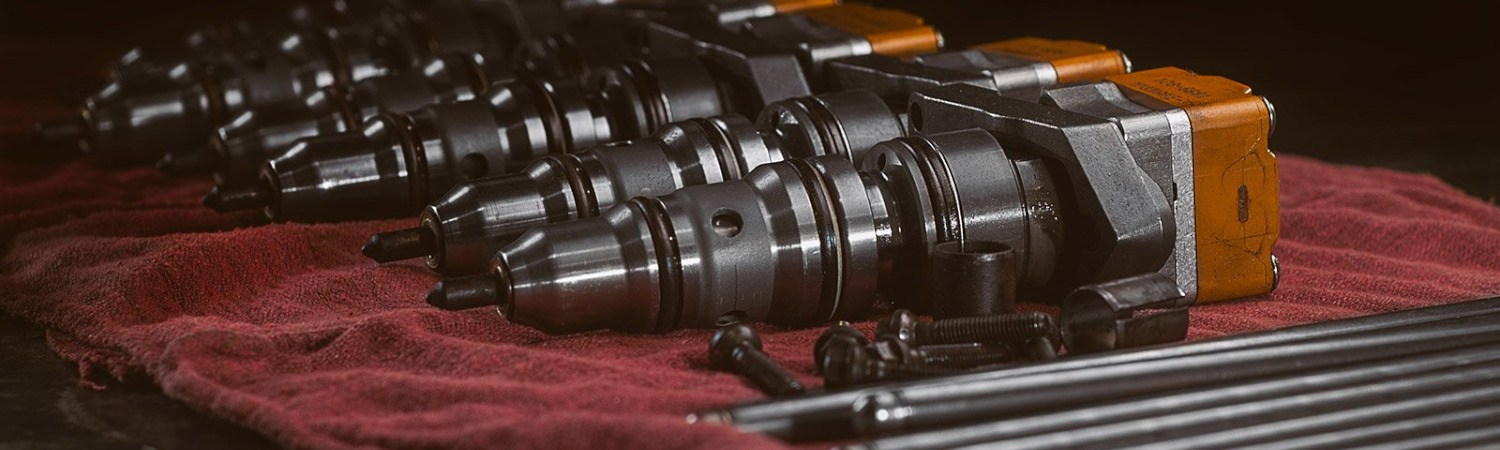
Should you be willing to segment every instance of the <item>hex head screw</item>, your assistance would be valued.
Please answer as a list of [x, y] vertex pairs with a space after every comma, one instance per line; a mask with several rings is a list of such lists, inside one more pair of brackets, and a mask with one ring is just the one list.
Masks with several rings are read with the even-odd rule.
[[712, 337], [709, 348], [710, 362], [716, 369], [737, 374], [748, 380], [762, 391], [771, 396], [780, 396], [804, 392], [803, 386], [783, 368], [774, 362], [762, 349], [762, 343], [757, 333], [747, 325], [736, 324], [719, 328]]
[[847, 334], [833, 333], [820, 349], [818, 363], [822, 370], [826, 387], [837, 388], [869, 383], [919, 377], [944, 375], [956, 373], [955, 369], [927, 365], [935, 359], [920, 349], [914, 348], [901, 341], [881, 341], [868, 345], [863, 345], [861, 340]]
[[[855, 346], [863, 348], [868, 344], [867, 338], [847, 321], [839, 321], [832, 325], [823, 332], [815, 342], [813, 354], [815, 365], [820, 374], [824, 372], [826, 361], [825, 357], [829, 355], [828, 348], [832, 346], [845, 344], [842, 340], [848, 339]], [[836, 339], [841, 342], [835, 344]]]

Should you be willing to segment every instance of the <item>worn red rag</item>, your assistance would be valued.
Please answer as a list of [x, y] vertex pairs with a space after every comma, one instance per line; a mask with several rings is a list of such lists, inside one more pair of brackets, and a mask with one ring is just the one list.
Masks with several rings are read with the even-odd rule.
[[[165, 395], [294, 447], [449, 447], [648, 448], [781, 447], [783, 443], [724, 427], [684, 424], [685, 413], [759, 397], [736, 377], [710, 370], [706, 354], [708, 330], [683, 330], [656, 336], [604, 332], [551, 336], [499, 320], [492, 311], [442, 312], [425, 305], [421, 296], [438, 279], [417, 262], [376, 266], [358, 252], [372, 232], [410, 225], [410, 220], [320, 225], [281, 224], [260, 226], [254, 213], [219, 215], [197, 204], [208, 183], [171, 180], [148, 169], [106, 170], [79, 162], [48, 170], [0, 162], [0, 309], [47, 327], [51, 344], [63, 358], [77, 362], [85, 380], [103, 377], [158, 384]], [[1448, 302], [1500, 293], [1500, 210], [1428, 176], [1328, 164], [1293, 156], [1281, 157], [1283, 234], [1275, 249], [1282, 262], [1283, 283], [1272, 296], [1194, 308], [1190, 337], [1197, 338]], [[757, 325], [769, 353], [808, 383], [817, 385], [808, 348], [819, 332]]]

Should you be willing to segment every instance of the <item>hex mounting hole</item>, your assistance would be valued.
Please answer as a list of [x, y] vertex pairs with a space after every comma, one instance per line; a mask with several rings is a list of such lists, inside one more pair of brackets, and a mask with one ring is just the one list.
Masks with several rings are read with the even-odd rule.
[[726, 237], [733, 237], [739, 234], [743, 227], [743, 220], [739, 214], [733, 210], [726, 209], [716, 212], [711, 219], [711, 224], [715, 232], [720, 235]]

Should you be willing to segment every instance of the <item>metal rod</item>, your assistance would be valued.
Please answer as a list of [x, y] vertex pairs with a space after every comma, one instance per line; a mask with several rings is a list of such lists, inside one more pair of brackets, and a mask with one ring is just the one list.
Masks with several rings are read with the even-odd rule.
[[745, 431], [758, 432], [793, 441], [846, 437], [852, 433], [847, 420], [842, 420], [855, 402], [878, 393], [923, 385], [975, 382], [1034, 374], [1051, 373], [1147, 361], [1218, 353], [1413, 325], [1500, 312], [1500, 297], [1310, 324], [1123, 352], [1105, 353], [1069, 358], [1051, 363], [1018, 367], [851, 390], [825, 393], [780, 400], [751, 402], [725, 409], [701, 412], [690, 416], [688, 420], [732, 424]]
[[1173, 440], [1144, 443], [1135, 449], [1199, 449], [1242, 448], [1253, 445], [1262, 445], [1279, 448], [1341, 448], [1393, 438], [1411, 437], [1478, 423], [1494, 424], [1500, 412], [1500, 386], [1494, 379], [1480, 381], [1452, 392], [1432, 392], [1395, 402], [1342, 410], [1315, 416], [1263, 423], [1254, 426], [1231, 429]]
[[[1294, 436], [1364, 425], [1406, 417], [1420, 416], [1458, 408], [1500, 401], [1500, 364], [1488, 363], [1483, 365], [1327, 391], [1140, 419], [1059, 433], [1053, 433], [1000, 442], [981, 443], [975, 446], [997, 446], [1017, 450], [1138, 446], [1142, 448], [1201, 448], [1191, 436], [1203, 435], [1224, 431], [1228, 434], [1247, 433], [1242, 437], [1218, 435], [1220, 441], [1207, 443], [1238, 447], [1257, 443], [1257, 439], [1274, 439], [1275, 433]], [[1282, 428], [1267, 436], [1267, 427], [1273, 424]], [[1181, 439], [1163, 443], [1162, 439]]]
[[1371, 333], [1186, 358], [1178, 358], [1112, 366], [1107, 370], [1081, 370], [1023, 376], [980, 382], [913, 387], [873, 395], [856, 404], [857, 414], [845, 415], [853, 430], [861, 435], [883, 434], [995, 418], [1041, 410], [1230, 382], [1445, 350], [1500, 341], [1500, 320], [1490, 316], [1480, 316]]
[[1037, 435], [1052, 432], [1072, 430], [1135, 419], [1155, 417], [1222, 406], [1334, 389], [1365, 383], [1415, 375], [1440, 370], [1500, 361], [1500, 348], [1485, 346], [1407, 357], [1380, 363], [1344, 367], [1312, 373], [1256, 381], [1248, 384], [1219, 385], [1156, 397], [1118, 401], [1082, 408], [880, 438], [855, 447], [879, 448], [883, 450], [898, 449], [944, 448]]
[[1436, 449], [1481, 448], [1492, 448], [1495, 442], [1500, 442], [1500, 427], [1493, 426], [1495, 419], [1491, 418], [1489, 422], [1477, 424], [1467, 428], [1436, 433], [1431, 435], [1386, 442], [1374, 445], [1358, 447], [1362, 450], [1413, 450]]

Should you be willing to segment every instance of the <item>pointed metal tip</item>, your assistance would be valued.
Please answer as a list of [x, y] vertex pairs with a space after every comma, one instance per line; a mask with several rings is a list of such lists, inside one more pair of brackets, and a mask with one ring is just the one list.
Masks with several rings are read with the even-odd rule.
[[454, 311], [496, 305], [502, 301], [499, 295], [500, 290], [495, 277], [489, 274], [482, 274], [457, 278], [451, 278], [440, 281], [426, 296], [426, 301], [431, 305], [446, 310]]
[[83, 134], [83, 124], [75, 118], [48, 119], [37, 123], [33, 126], [33, 134], [43, 142], [49, 144], [74, 144]]
[[203, 205], [220, 212], [227, 212], [251, 209], [267, 205], [267, 196], [261, 190], [254, 188], [227, 188], [215, 186], [202, 199]]
[[83, 125], [76, 117], [43, 121], [35, 124], [30, 131], [29, 135], [23, 132], [7, 136], [19, 140], [16, 145], [3, 145], [4, 150], [0, 150], [8, 159], [36, 162], [50, 162], [71, 159], [82, 155], [80, 140], [84, 132]]
[[383, 263], [432, 255], [435, 249], [434, 240], [431, 231], [424, 227], [416, 227], [375, 234], [361, 249], [364, 255], [378, 262]]

